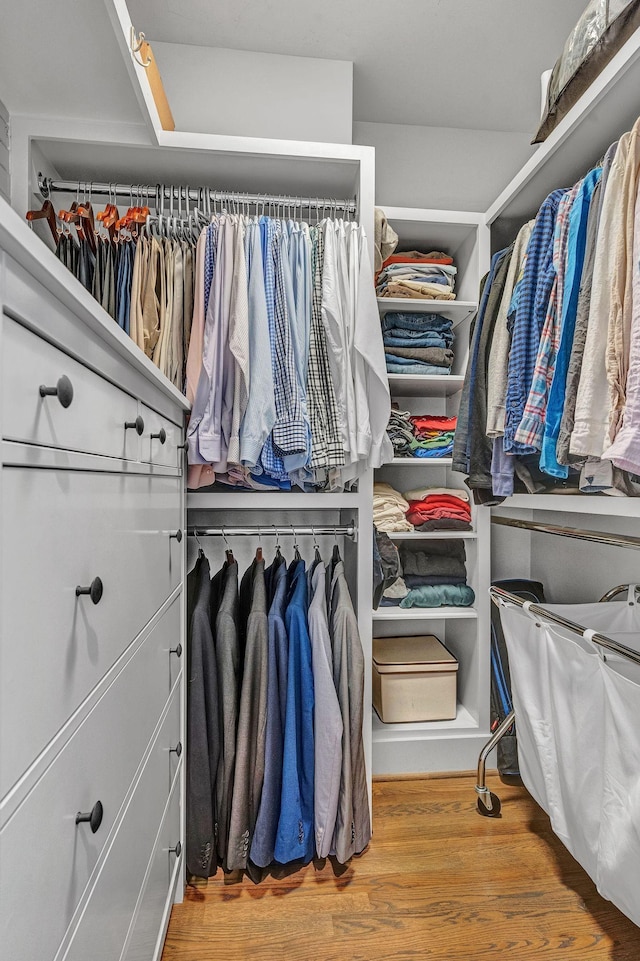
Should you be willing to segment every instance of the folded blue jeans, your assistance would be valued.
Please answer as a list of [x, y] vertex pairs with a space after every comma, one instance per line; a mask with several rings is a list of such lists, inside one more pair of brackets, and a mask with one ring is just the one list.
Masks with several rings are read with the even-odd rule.
[[382, 319], [382, 332], [395, 328], [418, 331], [452, 332], [452, 320], [435, 313], [422, 313], [412, 312], [393, 311], [385, 313]]

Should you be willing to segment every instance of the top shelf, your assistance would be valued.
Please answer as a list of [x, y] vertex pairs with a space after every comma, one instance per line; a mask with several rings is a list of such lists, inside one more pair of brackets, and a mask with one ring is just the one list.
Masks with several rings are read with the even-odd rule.
[[429, 313], [441, 315], [452, 320], [454, 328], [473, 315], [477, 309], [477, 304], [469, 301], [456, 301], [418, 300], [399, 298], [378, 298], [377, 302], [381, 316], [391, 311], [398, 311], [416, 313]]
[[640, 31], [636, 31], [543, 144], [536, 151], [487, 211], [487, 224], [500, 220], [504, 222], [505, 232], [510, 234], [535, 213], [547, 195], [556, 188], [572, 186], [603, 155], [608, 146], [634, 125], [640, 111]]

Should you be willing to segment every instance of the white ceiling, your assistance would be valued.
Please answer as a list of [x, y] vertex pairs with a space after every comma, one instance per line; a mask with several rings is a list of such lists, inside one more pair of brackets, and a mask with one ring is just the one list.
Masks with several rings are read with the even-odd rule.
[[151, 39], [281, 54], [347, 60], [354, 62], [354, 120], [359, 121], [480, 129], [533, 132], [539, 115], [541, 71], [553, 65], [569, 32], [587, 4], [584, 0], [393, 0], [127, 0], [132, 20]]
[[[354, 62], [354, 120], [359, 121], [510, 131], [533, 132], [539, 111], [539, 72], [552, 65], [587, 0], [353, 0], [127, 0], [134, 24], [151, 39], [302, 56], [349, 60]], [[140, 122], [141, 116], [102, 0], [1, 0], [0, 59], [0, 99], [14, 112]]]

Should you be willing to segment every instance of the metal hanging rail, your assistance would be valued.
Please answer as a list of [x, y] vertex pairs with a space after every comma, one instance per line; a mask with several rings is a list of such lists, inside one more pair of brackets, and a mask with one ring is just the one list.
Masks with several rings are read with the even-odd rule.
[[84, 180], [72, 181], [54, 180], [38, 173], [38, 189], [46, 200], [53, 192], [109, 197], [115, 200], [119, 197], [133, 201], [137, 200], [154, 203], [157, 209], [166, 202], [171, 205], [213, 203], [234, 203], [252, 206], [273, 206], [337, 210], [352, 214], [357, 214], [357, 203], [354, 199], [342, 200], [331, 198], [305, 197], [281, 195], [255, 194], [244, 192], [217, 190], [210, 188], [160, 184], [150, 185], [109, 183]]
[[247, 527], [218, 527], [208, 528], [192, 527], [187, 529], [187, 534], [194, 537], [213, 536], [225, 537], [230, 536], [273, 536], [277, 537], [286, 536], [301, 536], [306, 535], [315, 536], [320, 535], [345, 536], [353, 538], [356, 536], [356, 525], [352, 523], [344, 526], [294, 526], [288, 525], [275, 527], [271, 525]]
[[640, 664], [640, 653], [619, 643], [605, 635], [591, 631], [573, 621], [547, 609], [501, 589], [493, 586], [489, 590], [492, 601], [499, 606], [510, 604], [525, 608], [532, 615], [562, 627], [605, 649], [634, 662]]
[[521, 519], [498, 516], [491, 516], [491, 522], [498, 525], [551, 534], [610, 546], [623, 547], [634, 550], [640, 550], [640, 537], [630, 535], [605, 533], [589, 530], [559, 526]]

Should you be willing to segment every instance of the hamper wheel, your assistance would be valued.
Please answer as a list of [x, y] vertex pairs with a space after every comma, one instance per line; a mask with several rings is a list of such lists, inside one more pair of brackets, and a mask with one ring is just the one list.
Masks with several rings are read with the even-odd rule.
[[478, 811], [482, 816], [494, 818], [500, 817], [501, 809], [501, 803], [499, 798], [492, 792], [490, 792], [490, 796], [492, 805], [492, 809], [490, 810], [486, 807], [481, 797], [478, 797], [477, 802], [477, 807]]

